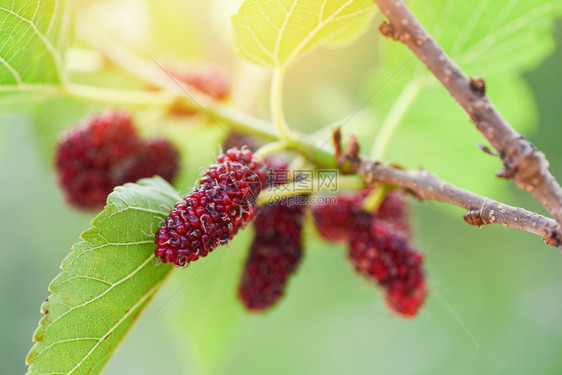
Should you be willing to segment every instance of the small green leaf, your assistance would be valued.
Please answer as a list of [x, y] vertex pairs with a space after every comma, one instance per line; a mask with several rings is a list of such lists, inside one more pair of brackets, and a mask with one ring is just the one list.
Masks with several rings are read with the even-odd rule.
[[60, 83], [64, 78], [62, 63], [61, 52], [66, 46], [69, 22], [68, 0], [42, 0], [28, 1], [0, 0], [0, 85], [15, 85], [39, 83]]
[[155, 266], [157, 259], [152, 255], [155, 247], [153, 238], [147, 234], [158, 227], [160, 220], [169, 214], [162, 205], [172, 206], [182, 198], [169, 184], [159, 177], [144, 179], [135, 184], [130, 183], [116, 189], [109, 195], [107, 207], [92, 221], [93, 227], [81, 234], [83, 241], [74, 245], [70, 254], [66, 257], [61, 266], [62, 272], [52, 282], [49, 289], [53, 294], [43, 303], [41, 310], [45, 315], [41, 320], [33, 338], [37, 342], [28, 354], [29, 374], [99, 374], [137, 318], [160, 287], [165, 278], [173, 268], [167, 265]]
[[282, 67], [286, 66], [311, 49], [323, 45], [338, 45], [350, 42], [366, 29], [376, 9], [372, 0], [246, 0], [233, 18], [235, 43], [241, 56], [257, 64], [268, 67]]

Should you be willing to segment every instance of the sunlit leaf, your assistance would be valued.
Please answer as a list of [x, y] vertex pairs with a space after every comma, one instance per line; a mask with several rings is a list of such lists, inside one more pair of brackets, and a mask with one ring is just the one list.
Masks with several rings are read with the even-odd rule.
[[61, 265], [62, 272], [52, 282], [49, 288], [53, 294], [43, 303], [41, 310], [45, 315], [41, 320], [33, 338], [37, 342], [28, 355], [27, 362], [30, 366], [28, 374], [99, 374], [136, 319], [149, 302], [173, 267], [166, 265], [155, 266], [153, 238], [148, 235], [168, 213], [161, 205], [173, 206], [181, 198], [175, 190], [161, 178], [145, 179], [136, 184], [127, 184], [110, 194], [106, 208], [92, 222], [93, 227], [81, 234], [83, 241], [74, 245], [71, 252]]
[[62, 64], [61, 51], [65, 48], [67, 41], [69, 21], [68, 6], [68, 0], [40, 0], [30, 1], [0, 0], [0, 85], [14, 85], [40, 83], [58, 83], [65, 79]]
[[353, 40], [366, 29], [375, 11], [374, 3], [369, 0], [246, 0], [233, 18], [234, 32], [235, 41], [240, 55], [257, 64], [269, 67], [280, 67], [288, 65], [309, 50], [322, 45], [339, 45]]

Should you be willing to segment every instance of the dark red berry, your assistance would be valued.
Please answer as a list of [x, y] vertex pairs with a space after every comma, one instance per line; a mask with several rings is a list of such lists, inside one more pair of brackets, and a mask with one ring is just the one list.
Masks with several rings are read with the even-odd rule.
[[[312, 215], [317, 228], [322, 237], [331, 242], [348, 241], [351, 226], [359, 214], [363, 212], [362, 205], [366, 196], [371, 192], [368, 188], [363, 190], [347, 193], [342, 193], [334, 196], [337, 200], [336, 204], [315, 205], [312, 210]], [[398, 191], [389, 191], [385, 196], [378, 209], [370, 215], [393, 224], [395, 228], [409, 234], [410, 229], [407, 204], [402, 193]]]
[[134, 163], [131, 167], [127, 176], [127, 181], [136, 181], [141, 178], [158, 175], [168, 181], [172, 180], [179, 170], [179, 162], [180, 154], [174, 145], [170, 142], [164, 139], [151, 139], [146, 142], [141, 149]]
[[409, 220], [409, 214], [408, 205], [404, 196], [403, 192], [392, 190], [387, 192], [384, 198], [376, 212], [376, 216], [380, 219], [393, 224], [394, 228], [402, 231], [409, 236], [411, 230]]
[[137, 151], [141, 143], [133, 126], [129, 115], [124, 112], [116, 111], [92, 117], [84, 122], [80, 126], [65, 133], [59, 142], [55, 156], [55, 164], [58, 174], [58, 179], [66, 194], [67, 200], [72, 204], [79, 207], [89, 209], [103, 206], [107, 196], [118, 183], [123, 180], [129, 168], [134, 162]]
[[192, 261], [204, 256], [217, 247], [228, 242], [242, 228], [254, 217], [255, 213], [254, 203], [265, 181], [265, 171], [248, 149], [231, 149], [217, 157], [217, 163], [212, 165], [202, 176], [197, 187], [180, 202], [176, 204], [163, 225], [157, 232], [155, 242], [157, 246], [154, 254], [165, 263], [173, 263], [177, 266], [183, 266]]
[[407, 317], [414, 317], [425, 300], [427, 294], [425, 278], [422, 266], [423, 262], [423, 255], [411, 248], [407, 205], [402, 193], [397, 191], [388, 191], [376, 212], [368, 213], [363, 211], [362, 204], [369, 191], [364, 190], [357, 192], [337, 195], [337, 205], [329, 205], [315, 206], [312, 212], [316, 225], [321, 235], [331, 242], [346, 241], [349, 245], [349, 257], [355, 269], [377, 282], [384, 292], [387, 304], [394, 312]]
[[350, 233], [350, 239], [349, 256], [355, 269], [361, 273], [375, 280], [384, 292], [387, 305], [395, 312], [406, 317], [414, 317], [423, 304], [427, 294], [425, 275], [422, 267], [424, 259], [422, 254], [413, 249], [410, 244], [409, 239], [401, 230], [394, 228], [393, 224], [376, 218], [365, 213], [358, 215], [364, 218], [355, 221]]
[[158, 174], [170, 181], [178, 169], [178, 152], [169, 142], [160, 140], [146, 142], [138, 137], [130, 116], [124, 111], [112, 111], [103, 114], [91, 117], [75, 128], [64, 133], [59, 142], [55, 154], [55, 165], [58, 175], [59, 182], [65, 193], [68, 202], [78, 207], [86, 209], [93, 209], [103, 207], [107, 197], [114, 187], [127, 182], [131, 182], [143, 177], [148, 177]]
[[297, 267], [302, 256], [301, 235], [303, 211], [304, 205], [286, 205], [282, 202], [270, 204], [261, 207], [258, 216], [254, 221], [255, 235], [251, 248], [241, 279], [239, 290], [239, 296], [244, 305], [248, 310], [261, 311], [273, 306], [283, 295], [289, 278]]
[[[247, 309], [253, 311], [262, 311], [274, 305], [283, 295], [289, 278], [297, 267], [302, 256], [302, 249], [301, 240], [304, 206], [297, 201], [288, 198], [266, 205], [259, 208], [258, 214], [254, 221], [255, 236], [250, 251], [241, 279], [238, 292], [241, 300]], [[269, 157], [266, 161], [270, 168], [269, 178], [267, 185], [272, 186], [282, 184], [286, 182], [275, 178], [277, 172], [286, 171], [287, 162], [280, 158]]]
[[349, 231], [354, 218], [361, 209], [361, 204], [364, 198], [367, 194], [367, 190], [361, 191], [345, 193], [335, 195], [336, 200], [336, 204], [317, 205], [313, 207], [312, 214], [315, 224], [321, 236], [330, 242], [335, 242], [346, 241], [349, 236]]

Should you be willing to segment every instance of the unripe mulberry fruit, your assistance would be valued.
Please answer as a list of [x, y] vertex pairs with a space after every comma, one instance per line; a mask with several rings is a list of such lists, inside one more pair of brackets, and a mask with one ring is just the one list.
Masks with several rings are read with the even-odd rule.
[[217, 157], [217, 163], [212, 165], [202, 176], [198, 185], [175, 206], [156, 235], [155, 242], [157, 246], [155, 256], [165, 263], [173, 263], [177, 266], [183, 266], [192, 261], [204, 256], [217, 247], [228, 242], [242, 228], [254, 217], [255, 213], [254, 203], [265, 181], [265, 170], [254, 157], [251, 150], [244, 149], [231, 149]]
[[414, 317], [423, 304], [427, 294], [425, 275], [422, 267], [424, 259], [422, 254], [412, 248], [406, 235], [400, 230], [395, 229], [391, 223], [375, 218], [371, 220], [357, 220], [351, 229], [350, 238], [349, 257], [355, 269], [359, 272], [375, 280], [384, 292], [387, 304], [392, 311], [405, 317]]
[[127, 182], [132, 182], [144, 177], [148, 177], [159, 174], [169, 181], [173, 178], [178, 169], [178, 151], [169, 142], [160, 140], [146, 142], [138, 137], [130, 116], [125, 111], [112, 111], [89, 118], [77, 127], [64, 133], [57, 146], [55, 153], [55, 166], [58, 176], [59, 183], [64, 190], [68, 203], [83, 209], [93, 209], [103, 207], [106, 201], [107, 195], [117, 186]]
[[[262, 311], [271, 307], [283, 296], [288, 280], [297, 268], [302, 256], [302, 221], [305, 206], [293, 201], [289, 198], [259, 207], [259, 211], [254, 223], [255, 235], [241, 279], [238, 292], [240, 298], [245, 307], [251, 311]], [[287, 163], [278, 159], [268, 158], [267, 162], [273, 171], [286, 171]], [[267, 185], [278, 185], [286, 181], [270, 179]], [[276, 172], [269, 175], [275, 176]]]

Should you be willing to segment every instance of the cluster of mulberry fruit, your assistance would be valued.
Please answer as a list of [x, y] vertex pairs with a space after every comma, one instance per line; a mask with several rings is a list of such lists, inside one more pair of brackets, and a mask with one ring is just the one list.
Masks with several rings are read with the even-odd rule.
[[144, 140], [139, 137], [132, 122], [130, 115], [122, 111], [113, 111], [90, 117], [77, 127], [65, 132], [59, 141], [55, 153], [55, 165], [59, 182], [65, 193], [68, 203], [83, 209], [98, 209], [105, 204], [107, 196], [116, 186], [135, 181], [140, 178], [160, 175], [170, 182], [178, 171], [179, 155], [177, 150], [169, 141], [161, 139]]
[[265, 182], [266, 172], [264, 168], [253, 156], [253, 152], [245, 148], [240, 149], [232, 148], [217, 157], [217, 163], [212, 165], [203, 173], [198, 185], [175, 206], [156, 234], [155, 241], [156, 245], [155, 256], [165, 263], [172, 263], [180, 267], [205, 256], [215, 248], [226, 243], [256, 215], [254, 204]]
[[[234, 132], [223, 141], [227, 151], [218, 155], [215, 162], [203, 173], [196, 186], [175, 205], [154, 236], [155, 256], [160, 262], [182, 267], [207, 255], [216, 248], [229, 242], [237, 232], [254, 219], [254, 235], [240, 280], [238, 294], [241, 302], [249, 311], [263, 311], [275, 305], [285, 293], [288, 281], [298, 267], [303, 254], [302, 229], [307, 200], [286, 198], [255, 208], [255, 202], [262, 189], [290, 182], [286, 179], [278, 180], [289, 169], [286, 160], [272, 156], [260, 163], [252, 153], [263, 143], [257, 138]], [[321, 236], [331, 242], [347, 242], [348, 256], [355, 270], [376, 282], [384, 293], [387, 304], [392, 311], [406, 317], [414, 317], [425, 301], [427, 293], [422, 254], [412, 248], [407, 208], [403, 195], [395, 191], [389, 191], [375, 212], [366, 212], [362, 206], [370, 190], [336, 195], [338, 203], [312, 206], [312, 216]], [[178, 172], [179, 152], [169, 141], [161, 139], [141, 140], [128, 113], [121, 111], [112, 111], [89, 118], [60, 138], [55, 154], [55, 163], [59, 181], [69, 203], [81, 208], [92, 209], [102, 207], [113, 187], [157, 174], [170, 182]], [[213, 67], [203, 66], [194, 70], [171, 72], [174, 76], [217, 100], [223, 100], [229, 96], [230, 86], [225, 75]]]
[[[259, 208], [258, 214], [254, 221], [255, 236], [242, 274], [238, 292], [240, 299], [246, 308], [251, 311], [262, 311], [271, 307], [283, 296], [289, 278], [297, 268], [302, 256], [302, 243], [301, 245], [303, 215], [305, 206], [287, 199], [283, 199], [274, 203], [267, 204]], [[276, 160], [269, 160], [270, 176], [277, 176], [279, 171], [287, 170], [287, 164]], [[268, 181], [268, 185], [277, 185], [286, 181], [278, 181], [274, 178]]]
[[[263, 311], [275, 305], [285, 293], [288, 281], [300, 263], [303, 254], [302, 243], [302, 225], [306, 207], [301, 200], [293, 201], [287, 198], [256, 208], [254, 204], [262, 188], [288, 182], [267, 178], [287, 169], [287, 163], [277, 158], [267, 158], [262, 164], [255, 158], [251, 149], [245, 146], [241, 148], [233, 147], [217, 156], [217, 162], [204, 172], [196, 187], [175, 206], [155, 235], [155, 255], [162, 263], [172, 263], [180, 267], [207, 255], [216, 248], [230, 241], [238, 231], [254, 220], [254, 235], [240, 280], [238, 295], [244, 306], [251, 311]], [[421, 253], [412, 248], [407, 206], [403, 195], [396, 191], [388, 192], [376, 211], [371, 213], [364, 211], [363, 204], [369, 190], [337, 195], [337, 205], [312, 206], [312, 216], [321, 235], [330, 242], [344, 241], [349, 245], [348, 257], [355, 270], [376, 282], [384, 293], [387, 304], [392, 311], [406, 317], [415, 317], [425, 300], [427, 291], [423, 265], [424, 259]], [[226, 139], [225, 143], [235, 144], [248, 143], [253, 150], [257, 146], [235, 134]]]
[[[235, 147], [217, 156], [217, 162], [204, 172], [197, 186], [175, 206], [155, 236], [155, 256], [165, 263], [172, 263], [180, 267], [198, 259], [231, 240], [236, 233], [254, 219], [255, 233], [240, 281], [238, 292], [241, 302], [249, 311], [263, 311], [275, 305], [284, 294], [289, 279], [296, 269], [302, 257], [302, 232], [303, 218], [306, 206], [300, 201], [292, 201], [287, 198], [255, 209], [254, 204], [262, 188], [287, 182], [267, 178], [287, 169], [287, 164], [271, 157], [261, 164], [256, 160], [251, 150], [244, 146], [240, 149]], [[415, 316], [425, 301], [427, 293], [422, 254], [411, 247], [407, 205], [402, 194], [395, 191], [388, 192], [376, 211], [371, 213], [363, 211], [363, 201], [370, 191], [361, 191], [337, 195], [337, 204], [313, 206], [312, 215], [321, 235], [330, 242], [345, 241], [349, 247], [348, 257], [356, 270], [377, 283], [384, 293], [387, 304], [392, 311], [407, 318]]]
[[315, 206], [312, 213], [319, 231], [324, 238], [332, 242], [343, 241], [347, 242], [349, 247], [348, 256], [353, 266], [358, 272], [375, 281], [383, 290], [387, 304], [392, 311], [406, 317], [414, 317], [423, 304], [427, 293], [424, 271], [422, 267], [424, 259], [422, 254], [411, 247], [410, 240], [410, 230], [407, 219], [407, 207], [403, 197], [393, 190], [387, 194], [376, 212], [368, 213], [361, 210], [366, 191], [350, 194], [338, 195], [338, 205], [329, 205]]

